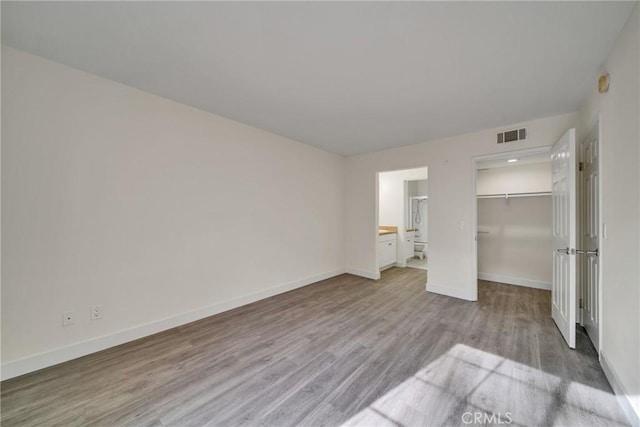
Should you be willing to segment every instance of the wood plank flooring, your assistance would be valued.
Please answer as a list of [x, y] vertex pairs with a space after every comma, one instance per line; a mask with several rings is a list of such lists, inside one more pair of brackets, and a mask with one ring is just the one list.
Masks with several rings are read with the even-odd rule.
[[399, 426], [464, 425], [469, 419], [492, 425], [511, 420], [513, 425], [623, 425], [627, 422], [612, 393], [585, 334], [579, 331], [576, 351], [567, 348], [550, 317], [550, 292], [480, 281], [477, 304], [425, 292], [426, 270], [391, 268], [376, 282], [346, 274], [168, 331], [1, 383], [1, 421], [3, 426], [60, 425], [251, 426], [392, 425]]

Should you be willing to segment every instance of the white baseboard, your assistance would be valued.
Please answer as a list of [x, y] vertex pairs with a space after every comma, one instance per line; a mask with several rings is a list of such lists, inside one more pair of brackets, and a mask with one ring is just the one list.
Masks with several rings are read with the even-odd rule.
[[546, 282], [535, 280], [501, 275], [489, 273], [482, 273], [478, 272], [478, 280], [483, 280], [514, 285], [527, 287], [539, 289], [550, 290], [552, 289], [552, 285], [550, 282]]
[[[616, 396], [619, 403], [632, 426], [636, 427], [640, 427], [640, 396], [631, 396], [627, 391], [617, 375], [608, 362], [607, 358], [602, 350], [600, 362], [603, 370]], [[633, 403], [632, 398], [637, 401]]]
[[347, 268], [346, 273], [371, 279], [374, 280], [379, 280], [381, 276], [379, 271], [377, 272], [372, 272], [364, 270], [351, 268]]
[[477, 297], [476, 293], [472, 290], [454, 288], [446, 286], [427, 283], [426, 286], [426, 291], [434, 293], [452, 297], [470, 301], [477, 301]]
[[184, 313], [144, 324], [138, 326], [55, 349], [2, 364], [0, 376], [2, 380], [8, 379], [74, 359], [179, 326], [217, 314], [279, 294], [345, 273], [346, 269], [340, 269], [295, 281], [250, 294], [225, 301]]

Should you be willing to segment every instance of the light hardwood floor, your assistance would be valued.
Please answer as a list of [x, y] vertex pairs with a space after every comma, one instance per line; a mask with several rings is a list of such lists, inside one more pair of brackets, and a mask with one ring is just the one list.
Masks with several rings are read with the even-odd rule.
[[376, 282], [346, 274], [162, 333], [1, 383], [2, 425], [162, 425], [183, 426], [216, 425], [229, 426], [252, 425], [286, 426], [301, 425], [463, 425], [473, 418], [490, 424], [511, 420], [513, 425], [624, 425], [626, 421], [599, 366], [596, 355], [583, 332], [579, 332], [576, 351], [567, 348], [550, 317], [550, 292], [480, 281], [477, 304], [425, 292], [426, 270], [391, 268]]

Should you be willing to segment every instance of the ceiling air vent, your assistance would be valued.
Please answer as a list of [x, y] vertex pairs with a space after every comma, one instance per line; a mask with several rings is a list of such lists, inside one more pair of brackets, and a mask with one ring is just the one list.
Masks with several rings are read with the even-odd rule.
[[518, 130], [518, 129], [501, 132], [497, 134], [497, 143], [499, 144], [517, 141], [526, 139], [526, 135], [527, 133], [525, 128], [523, 128]]

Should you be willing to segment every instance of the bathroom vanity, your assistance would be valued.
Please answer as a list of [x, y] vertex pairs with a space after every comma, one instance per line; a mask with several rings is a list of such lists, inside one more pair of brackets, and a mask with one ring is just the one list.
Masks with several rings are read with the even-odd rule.
[[408, 229], [405, 231], [404, 251], [404, 260], [408, 260], [414, 257], [415, 231], [414, 229]]
[[398, 245], [397, 238], [397, 230], [388, 230], [380, 229], [378, 239], [378, 263], [380, 270], [394, 265], [397, 261], [397, 249]]

